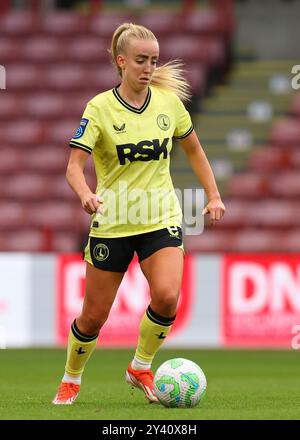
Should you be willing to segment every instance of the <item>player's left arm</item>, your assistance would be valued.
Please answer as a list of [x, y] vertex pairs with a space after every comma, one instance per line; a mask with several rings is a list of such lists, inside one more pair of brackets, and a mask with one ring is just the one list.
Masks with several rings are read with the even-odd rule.
[[203, 215], [210, 214], [210, 224], [214, 225], [216, 221], [220, 220], [224, 214], [226, 209], [222, 201], [215, 179], [214, 175], [208, 160], [195, 131], [193, 130], [189, 135], [182, 139], [177, 139], [186, 154], [197, 177], [204, 189], [207, 196], [208, 202], [202, 212]]

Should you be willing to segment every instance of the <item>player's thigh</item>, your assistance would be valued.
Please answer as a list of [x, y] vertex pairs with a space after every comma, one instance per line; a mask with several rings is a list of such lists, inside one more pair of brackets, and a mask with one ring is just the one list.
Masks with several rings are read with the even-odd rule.
[[113, 272], [97, 268], [88, 263], [87, 262], [86, 275], [86, 283], [85, 294], [82, 312], [82, 315], [94, 316], [97, 317], [102, 318], [107, 316], [113, 303], [122, 280], [124, 276], [124, 272]]
[[152, 301], [164, 301], [168, 299], [171, 301], [178, 298], [181, 285], [183, 271], [184, 257], [183, 250], [179, 247], [165, 247], [155, 252], [140, 263], [142, 270], [149, 284], [151, 297]]

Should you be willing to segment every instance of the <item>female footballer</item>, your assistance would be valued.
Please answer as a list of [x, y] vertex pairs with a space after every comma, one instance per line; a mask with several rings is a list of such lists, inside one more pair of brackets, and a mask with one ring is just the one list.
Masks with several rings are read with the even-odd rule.
[[[182, 102], [189, 97], [189, 86], [183, 77], [179, 63], [170, 62], [160, 67], [156, 67], [159, 56], [159, 45], [154, 33], [142, 26], [126, 23], [117, 28], [112, 38], [110, 54], [121, 78], [119, 86], [95, 96], [87, 105], [78, 129], [70, 143], [71, 151], [66, 174], [67, 181], [79, 198], [84, 210], [92, 216], [90, 233], [84, 256], [86, 263], [86, 290], [81, 314], [73, 321], [69, 334], [65, 372], [53, 404], [72, 404], [78, 395], [83, 371], [88, 360], [96, 346], [99, 332], [107, 319], [122, 279], [136, 251], [140, 266], [149, 284], [151, 301], [140, 322], [138, 343], [134, 356], [125, 373], [126, 381], [132, 385], [142, 389], [150, 402], [157, 402], [154, 390], [151, 363], [156, 353], [170, 331], [175, 318], [182, 277], [184, 259], [181, 228], [182, 212], [174, 190], [169, 170], [170, 154], [173, 137], [177, 139], [184, 150], [198, 179], [206, 192], [207, 202], [202, 215], [209, 214], [211, 225], [221, 219], [225, 211], [210, 165], [193, 128], [190, 116]], [[87, 185], [84, 174], [85, 163], [92, 152], [98, 181], [96, 194]], [[164, 198], [157, 197], [155, 214], [150, 216], [148, 195], [157, 195], [163, 192], [170, 200], [165, 209]], [[136, 221], [137, 217], [135, 206], [137, 196], [143, 194], [139, 201], [140, 221]]]

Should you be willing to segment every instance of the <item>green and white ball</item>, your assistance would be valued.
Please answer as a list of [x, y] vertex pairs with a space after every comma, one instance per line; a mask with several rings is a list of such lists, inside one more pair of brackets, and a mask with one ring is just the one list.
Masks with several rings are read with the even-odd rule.
[[163, 405], [167, 407], [180, 407], [187, 408], [194, 407], [204, 400], [207, 386], [207, 383], [205, 375], [201, 368], [195, 363], [193, 361], [182, 358], [174, 358], [163, 363], [157, 370], [154, 377], [154, 383], [156, 396]]

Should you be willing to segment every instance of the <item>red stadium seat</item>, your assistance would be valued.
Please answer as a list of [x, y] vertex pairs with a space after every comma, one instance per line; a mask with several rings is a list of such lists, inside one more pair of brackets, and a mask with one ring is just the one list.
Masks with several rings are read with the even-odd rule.
[[66, 44], [65, 48], [68, 55], [68, 60], [80, 62], [89, 62], [96, 63], [102, 61], [108, 62], [109, 58], [109, 55], [107, 51], [108, 47], [107, 41], [103, 39], [98, 36], [83, 36], [79, 38], [73, 38]]
[[288, 231], [282, 233], [279, 237], [281, 245], [281, 252], [292, 252], [299, 253], [300, 245], [300, 232], [299, 228], [295, 228], [297, 229], [292, 229]]
[[0, 58], [2, 65], [5, 65], [9, 62], [18, 60], [22, 54], [22, 49], [21, 42], [16, 39], [1, 38], [0, 51]]
[[0, 174], [2, 175], [7, 174], [8, 176], [15, 173], [19, 172], [22, 168], [22, 156], [21, 152], [11, 147], [5, 147], [0, 149], [1, 160], [0, 161]]
[[34, 117], [37, 119], [49, 118], [47, 119], [53, 118], [58, 119], [64, 116], [65, 111], [67, 114], [67, 108], [69, 104], [67, 103], [65, 98], [61, 95], [48, 93], [37, 93], [28, 95], [24, 103], [24, 110], [27, 115]]
[[183, 28], [184, 32], [192, 33], [198, 36], [209, 35], [216, 35], [226, 37], [230, 37], [233, 31], [234, 27], [234, 23], [231, 17], [223, 12], [218, 12], [212, 8], [208, 9], [195, 10], [183, 17]]
[[289, 167], [291, 159], [290, 151], [281, 148], [271, 147], [265, 147], [265, 148], [253, 152], [250, 156], [249, 161], [249, 165], [251, 169], [261, 172], [266, 171], [273, 171], [284, 168]]
[[292, 197], [296, 197], [296, 198], [300, 197], [300, 174], [296, 171], [292, 171], [288, 172], [284, 172], [279, 174], [277, 173], [270, 181], [270, 185], [271, 193], [275, 196]]
[[248, 217], [248, 213], [251, 209], [252, 203], [248, 201], [230, 199], [225, 201], [226, 212], [221, 221], [221, 222], [216, 224], [215, 228], [220, 229], [226, 228], [232, 229], [241, 228], [247, 225]]
[[73, 120], [69, 120], [65, 119], [61, 121], [57, 122], [53, 122], [45, 125], [45, 137], [49, 143], [56, 143], [64, 146], [68, 145], [71, 139], [74, 135], [79, 125], [81, 115], [77, 115], [79, 116]]
[[207, 227], [202, 235], [193, 235], [185, 236], [184, 241], [184, 247], [187, 252], [193, 252], [197, 253], [206, 252], [229, 252], [235, 249], [232, 246], [234, 232], [209, 230]]
[[51, 250], [54, 252], [58, 252], [69, 253], [78, 252], [80, 243], [78, 234], [74, 233], [67, 233], [65, 232], [61, 233], [57, 232], [59, 233], [54, 233], [51, 242]]
[[205, 90], [206, 82], [207, 71], [205, 66], [203, 64], [199, 63], [190, 63], [183, 66], [186, 71], [186, 78], [190, 84], [194, 95], [199, 96], [203, 94]]
[[18, 119], [10, 123], [0, 123], [1, 141], [5, 144], [15, 144], [22, 145], [27, 144], [31, 145], [33, 144], [37, 144], [43, 141], [43, 130], [41, 124], [33, 120], [26, 120]]
[[21, 10], [16, 10], [8, 13], [0, 18], [0, 31], [1, 41], [3, 36], [26, 36], [36, 31], [37, 24], [37, 20], [32, 13]]
[[188, 63], [191, 61], [204, 63], [208, 66], [214, 65], [216, 66], [221, 64], [224, 62], [225, 58], [224, 46], [222, 40], [218, 38], [196, 38], [190, 35], [178, 35], [171, 38], [166, 38], [161, 40], [160, 49], [160, 57], [162, 60], [181, 59]]
[[26, 229], [28, 230], [14, 231], [8, 234], [0, 233], [0, 251], [13, 251], [36, 252], [41, 252], [49, 250], [47, 245], [47, 241], [45, 235], [42, 231], [35, 231]]
[[64, 61], [68, 55], [67, 51], [65, 50], [63, 42], [56, 38], [52, 38], [48, 36], [35, 36], [26, 40], [22, 47], [22, 58], [24, 61], [37, 62], [42, 62], [49, 63], [55, 61]]
[[2, 121], [5, 120], [10, 120], [14, 119], [18, 117], [22, 117], [24, 113], [23, 103], [24, 101], [21, 97], [15, 94], [10, 92], [8, 90], [3, 93], [1, 91], [0, 108], [0, 118]]
[[45, 81], [43, 81], [44, 73], [42, 69], [37, 67], [30, 64], [18, 64], [14, 63], [6, 65], [7, 73], [7, 90], [15, 92], [26, 91], [30, 91], [34, 90], [36, 92], [37, 89], [44, 88]]
[[247, 197], [256, 199], [257, 197], [268, 196], [270, 191], [269, 190], [269, 180], [267, 175], [253, 173], [249, 172], [243, 173], [238, 173], [232, 176], [229, 181], [227, 189], [228, 194], [232, 197]]
[[80, 225], [76, 217], [76, 211], [71, 204], [60, 201], [61, 202], [41, 202], [35, 205], [31, 206], [29, 214], [31, 223], [33, 228], [38, 229], [45, 229], [45, 228], [57, 231], [67, 231], [71, 229], [74, 231], [78, 229]]
[[28, 214], [28, 210], [25, 203], [22, 203], [22, 201], [14, 202], [7, 200], [0, 200], [0, 210], [1, 214], [0, 219], [0, 231], [7, 231], [20, 229], [20, 230], [30, 226]]
[[300, 150], [297, 148], [290, 150], [290, 163], [292, 167], [300, 169]]
[[300, 208], [286, 200], [266, 199], [253, 203], [252, 208], [248, 210], [247, 217], [247, 222], [249, 227], [260, 227], [268, 229], [271, 228], [290, 228], [300, 226]]
[[270, 231], [267, 229], [264, 230], [260, 229], [247, 229], [236, 231], [232, 238], [231, 249], [235, 252], [267, 252], [280, 251], [280, 243], [278, 243], [278, 238], [276, 232]]
[[151, 30], [156, 36], [158, 39], [165, 35], [169, 36], [175, 33], [178, 33], [182, 31], [182, 19], [181, 15], [173, 13], [166, 11], [146, 11], [139, 16], [138, 23], [139, 24], [144, 26]]
[[48, 86], [59, 91], [63, 90], [64, 92], [70, 89], [74, 90], [83, 89], [87, 83], [87, 78], [89, 70], [88, 68], [85, 68], [80, 65], [72, 64], [60, 64], [58, 65], [50, 66], [45, 73]]
[[67, 142], [59, 147], [53, 145], [49, 145], [30, 150], [24, 152], [22, 162], [24, 171], [29, 172], [37, 172], [42, 175], [54, 173], [58, 174], [59, 173], [64, 175], [66, 171], [69, 154], [70, 152], [66, 144]]
[[295, 96], [292, 103], [291, 111], [296, 117], [300, 118], [300, 93], [298, 92]]
[[37, 174], [18, 174], [14, 176], [7, 180], [5, 188], [5, 197], [20, 201], [29, 200], [39, 200], [44, 199], [49, 196], [48, 188], [51, 187], [51, 183], [50, 179], [41, 175]]
[[97, 15], [92, 16], [90, 22], [88, 26], [89, 31], [97, 35], [105, 37], [110, 41], [113, 33], [117, 27], [121, 24], [125, 22], [130, 22], [134, 21], [133, 17], [129, 14], [120, 12], [103, 12]]
[[274, 123], [271, 132], [270, 139], [271, 143], [276, 144], [285, 144], [287, 145], [296, 144], [298, 145], [300, 141], [300, 125], [298, 119], [290, 119], [279, 121]]
[[44, 14], [42, 21], [40, 23], [41, 31], [47, 34], [64, 35], [68, 35], [72, 36], [77, 35], [86, 31], [86, 21], [85, 17], [75, 12], [63, 11], [64, 12], [53, 12]]

